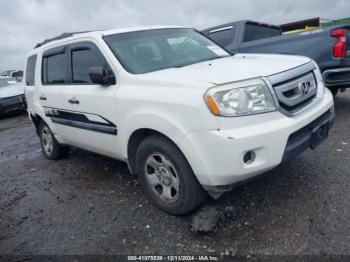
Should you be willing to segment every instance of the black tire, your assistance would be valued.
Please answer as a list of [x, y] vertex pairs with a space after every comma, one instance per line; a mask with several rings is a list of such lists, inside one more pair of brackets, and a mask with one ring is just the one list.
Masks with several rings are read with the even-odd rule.
[[[58, 143], [50, 129], [47, 124], [42, 121], [41, 121], [38, 128], [38, 132], [41, 144], [43, 155], [44, 153], [45, 157], [51, 160], [56, 160], [64, 158], [66, 158], [68, 155], [69, 148], [67, 146], [63, 146]], [[49, 143], [51, 143], [51, 146], [48, 146]], [[49, 141], [47, 140], [52, 139]]]
[[337, 87], [329, 87], [329, 89], [334, 97], [336, 96], [339, 91], [339, 88]]
[[[153, 201], [158, 208], [170, 214], [177, 215], [182, 215], [192, 211], [206, 198], [206, 193], [202, 188], [195, 176], [189, 164], [183, 154], [173, 142], [160, 135], [151, 135], [141, 142], [137, 150], [136, 157], [136, 172], [146, 193]], [[153, 160], [157, 161], [155, 165], [159, 164], [156, 169], [152, 167]], [[149, 179], [157, 177], [158, 181], [149, 182]], [[169, 198], [165, 199], [165, 191], [170, 193]], [[154, 184], [159, 182], [159, 186]]]

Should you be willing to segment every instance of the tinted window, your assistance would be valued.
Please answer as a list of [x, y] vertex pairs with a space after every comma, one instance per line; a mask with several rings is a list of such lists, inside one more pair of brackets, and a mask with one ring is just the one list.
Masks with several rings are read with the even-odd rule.
[[43, 62], [43, 83], [46, 84], [60, 84], [65, 83], [66, 75], [66, 57], [65, 53], [61, 53], [53, 55], [46, 57], [44, 57]]
[[252, 41], [275, 36], [281, 35], [280, 30], [277, 28], [270, 27], [257, 25], [253, 24], [246, 24], [244, 39], [244, 42]]
[[92, 83], [92, 82], [89, 76], [89, 68], [92, 67], [102, 66], [102, 64], [95, 53], [91, 50], [89, 49], [86, 49], [82, 50], [72, 51], [72, 71], [73, 79], [74, 83]]
[[228, 29], [217, 31], [213, 30], [215, 31], [211, 33], [209, 33], [209, 37], [219, 45], [224, 47], [228, 45], [233, 41], [234, 33], [234, 28], [228, 28]]
[[35, 83], [35, 67], [36, 63], [37, 55], [32, 55], [34, 56], [30, 56], [27, 61], [26, 72], [26, 85], [31, 86], [33, 86]]
[[228, 53], [208, 38], [191, 29], [180, 28], [172, 28], [168, 29], [159, 29], [131, 32], [105, 36], [104, 38], [112, 51], [127, 71], [135, 74], [139, 74], [175, 67], [181, 67], [192, 64], [228, 56]]

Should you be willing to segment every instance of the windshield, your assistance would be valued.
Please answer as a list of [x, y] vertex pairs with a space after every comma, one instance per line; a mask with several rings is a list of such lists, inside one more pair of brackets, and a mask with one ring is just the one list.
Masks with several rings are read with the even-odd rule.
[[9, 85], [17, 83], [17, 81], [13, 79], [8, 78], [6, 79], [0, 79], [0, 88], [3, 87], [5, 87]]
[[226, 51], [204, 36], [192, 29], [176, 28], [170, 29], [158, 29], [124, 33], [106, 36], [103, 38], [106, 42], [125, 69], [131, 73], [137, 74], [146, 73], [158, 70], [175, 67], [180, 67], [200, 62], [224, 57], [229, 55]]

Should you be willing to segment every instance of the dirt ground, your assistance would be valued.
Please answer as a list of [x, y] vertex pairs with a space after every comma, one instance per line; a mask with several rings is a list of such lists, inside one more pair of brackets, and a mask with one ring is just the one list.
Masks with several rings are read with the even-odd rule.
[[190, 229], [192, 215], [176, 217], [165, 214], [153, 206], [144, 195], [135, 177], [130, 175], [126, 165], [121, 162], [78, 149], [72, 149], [68, 159], [57, 161], [48, 161], [41, 153], [39, 142], [32, 124], [24, 114], [0, 118], [0, 254], [22, 254], [80, 255], [89, 254], [221, 254], [265, 254], [291, 255], [310, 254], [325, 255], [350, 254], [350, 92], [338, 95], [336, 99], [336, 108], [337, 118], [328, 140], [313, 152], [308, 151], [292, 161], [283, 164], [267, 174], [254, 181], [239, 187], [225, 194], [217, 201], [209, 199], [202, 205], [220, 208], [231, 207], [234, 215], [229, 219], [215, 232], [204, 234], [193, 233]]

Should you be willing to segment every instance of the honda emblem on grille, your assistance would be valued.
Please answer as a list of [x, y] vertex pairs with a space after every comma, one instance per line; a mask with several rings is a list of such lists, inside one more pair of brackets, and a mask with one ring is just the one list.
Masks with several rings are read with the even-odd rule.
[[298, 85], [303, 95], [307, 95], [310, 91], [311, 83], [308, 81], [302, 81], [304, 82], [300, 82]]

